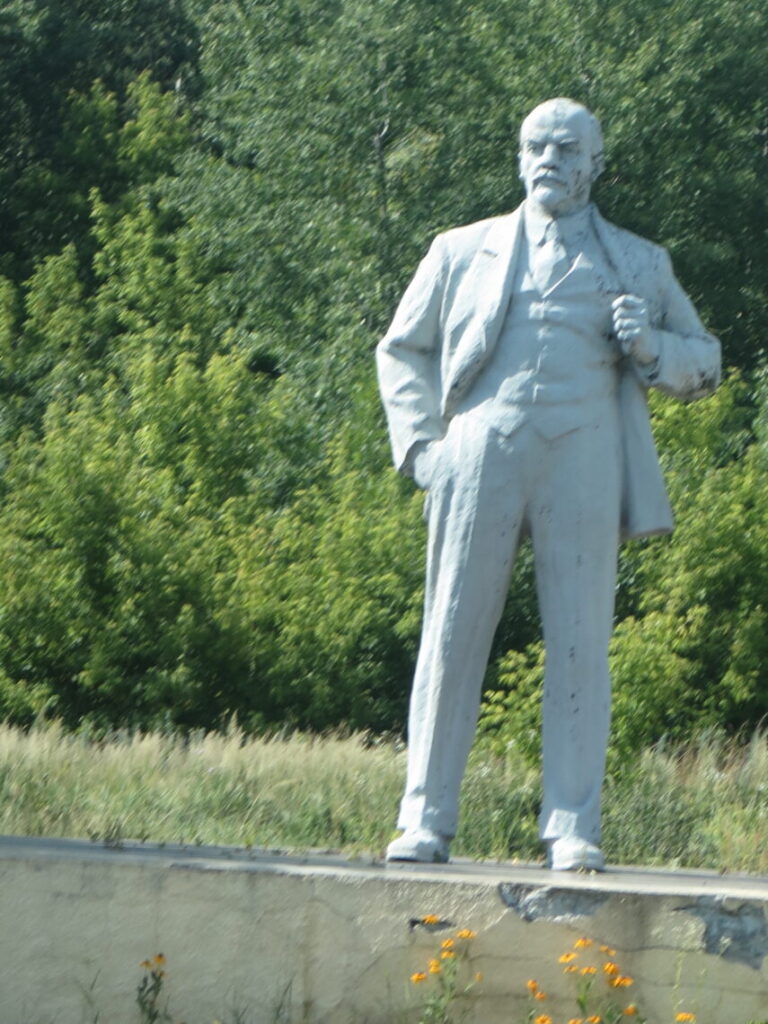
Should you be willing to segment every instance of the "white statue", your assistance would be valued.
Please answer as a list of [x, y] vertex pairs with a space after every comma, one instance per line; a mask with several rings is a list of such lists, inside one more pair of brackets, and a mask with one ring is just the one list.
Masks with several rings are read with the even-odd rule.
[[427, 491], [428, 551], [423, 631], [410, 704], [407, 781], [397, 826], [404, 832], [388, 846], [387, 859], [446, 862], [457, 823], [459, 789], [476, 726], [483, 677], [522, 534], [531, 534], [546, 655], [543, 707], [543, 804], [539, 826], [552, 869], [602, 869], [600, 802], [610, 718], [610, 682], [607, 659], [620, 539], [671, 531], [672, 517], [650, 429], [646, 398], [650, 386], [688, 401], [709, 394], [720, 381], [720, 345], [703, 327], [661, 247], [606, 222], [590, 202], [590, 187], [604, 167], [600, 123], [586, 108], [568, 99], [555, 99], [538, 106], [522, 123], [519, 170], [527, 198], [515, 212], [439, 234], [417, 271], [376, 354], [396, 467]]

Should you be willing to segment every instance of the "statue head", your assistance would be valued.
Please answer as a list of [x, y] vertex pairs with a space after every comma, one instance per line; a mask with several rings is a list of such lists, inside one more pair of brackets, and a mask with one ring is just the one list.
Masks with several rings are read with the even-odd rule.
[[535, 108], [524, 120], [520, 132], [520, 175], [530, 199], [554, 217], [574, 212], [587, 204], [592, 184], [604, 168], [602, 131], [598, 119], [583, 105], [566, 98], [556, 98], [545, 102]]

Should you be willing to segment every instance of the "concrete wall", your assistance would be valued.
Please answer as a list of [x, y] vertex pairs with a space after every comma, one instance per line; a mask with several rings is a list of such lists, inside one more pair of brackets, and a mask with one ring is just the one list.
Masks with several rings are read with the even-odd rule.
[[[563, 1024], [576, 1014], [559, 957], [582, 935], [613, 947], [621, 970], [635, 979], [633, 987], [617, 992], [621, 1002], [636, 1001], [650, 1022], [668, 1024], [679, 1009], [697, 1013], [698, 1024], [744, 1024], [768, 1019], [768, 880], [695, 873], [612, 870], [603, 875], [557, 875], [536, 867], [462, 862], [445, 866], [390, 866], [329, 856], [300, 857], [241, 850], [126, 845], [116, 850], [77, 841], [6, 838], [0, 840], [0, 1024], [129, 1024], [140, 1019], [135, 1000], [142, 960], [162, 951], [167, 958], [165, 986], [173, 1022], [239, 1024], [394, 1024], [419, 1020], [413, 1009], [437, 978], [413, 986], [408, 977], [436, 954], [442, 939], [465, 926], [479, 933], [471, 943], [467, 977], [483, 974], [465, 1008], [473, 1024], [522, 1024], [527, 1020], [526, 979], [534, 977], [549, 995], [536, 1009]], [[418, 922], [430, 913], [441, 920], [432, 926]], [[580, 954], [582, 964], [595, 948]]]

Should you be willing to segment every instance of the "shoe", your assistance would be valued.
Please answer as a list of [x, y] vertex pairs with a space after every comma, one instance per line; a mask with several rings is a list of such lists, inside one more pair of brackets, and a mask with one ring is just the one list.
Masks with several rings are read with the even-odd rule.
[[603, 871], [605, 866], [604, 857], [599, 847], [578, 837], [563, 837], [556, 839], [550, 840], [548, 844], [548, 866], [551, 870], [560, 871], [586, 870]]
[[447, 863], [449, 859], [449, 839], [441, 834], [425, 828], [406, 829], [402, 834], [387, 846], [386, 861], [407, 861], [429, 863]]

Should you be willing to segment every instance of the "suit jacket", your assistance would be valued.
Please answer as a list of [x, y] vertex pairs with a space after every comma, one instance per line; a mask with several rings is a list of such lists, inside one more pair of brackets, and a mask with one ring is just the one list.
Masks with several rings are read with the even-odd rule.
[[[458, 404], [494, 351], [510, 299], [523, 230], [522, 206], [510, 214], [447, 231], [436, 238], [402, 298], [389, 330], [377, 347], [379, 383], [387, 417], [395, 465], [407, 473], [410, 452], [417, 442], [441, 439]], [[652, 329], [656, 332], [661, 356], [650, 371], [628, 358], [621, 363], [619, 390], [624, 456], [622, 527], [625, 538], [671, 531], [674, 524], [650, 427], [646, 392], [652, 386], [686, 401], [702, 397], [715, 389], [720, 379], [720, 345], [716, 338], [705, 331], [694, 308], [674, 276], [667, 252], [661, 247], [605, 221], [592, 206], [593, 228], [624, 290], [646, 300]]]

